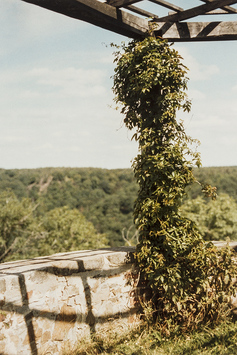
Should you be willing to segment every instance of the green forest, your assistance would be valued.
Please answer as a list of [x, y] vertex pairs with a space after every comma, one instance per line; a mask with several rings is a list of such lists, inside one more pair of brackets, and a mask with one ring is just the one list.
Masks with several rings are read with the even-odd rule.
[[[61, 252], [83, 249], [88, 249], [119, 246], [136, 244], [136, 231], [133, 224], [133, 210], [138, 188], [131, 169], [120, 169], [112, 170], [93, 168], [40, 168], [42, 169], [0, 170], [0, 262], [29, 258]], [[226, 237], [237, 241], [237, 167], [213, 167], [194, 169], [195, 176], [199, 182], [216, 186], [218, 195], [216, 201], [203, 197], [199, 183], [194, 184], [186, 190], [187, 194], [183, 202], [182, 213], [189, 218], [195, 221], [205, 240], [226, 240]]]

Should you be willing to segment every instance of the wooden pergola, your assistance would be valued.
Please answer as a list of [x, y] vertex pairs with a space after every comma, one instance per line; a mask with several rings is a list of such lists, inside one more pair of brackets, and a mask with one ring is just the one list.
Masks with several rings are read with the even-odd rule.
[[[183, 8], [177, 6], [177, 1], [173, 0], [170, 2], [163, 0], [151, 0], [147, 1], [141, 0], [108, 0], [105, 2], [98, 0], [21, 0], [73, 18], [81, 20], [125, 36], [133, 38], [140, 38], [145, 36], [151, 27], [151, 24], [155, 24], [154, 34], [174, 42], [228, 40], [237, 40], [237, 21], [225, 21], [229, 18], [233, 19], [233, 15], [237, 16], [237, 1], [229, 0], [189, 0], [183, 1], [187, 7]], [[216, 20], [203, 22], [199, 20], [201, 15]], [[147, 10], [149, 7], [149, 1], [153, 4], [155, 11], [151, 12]], [[164, 9], [166, 14], [164, 16]]]

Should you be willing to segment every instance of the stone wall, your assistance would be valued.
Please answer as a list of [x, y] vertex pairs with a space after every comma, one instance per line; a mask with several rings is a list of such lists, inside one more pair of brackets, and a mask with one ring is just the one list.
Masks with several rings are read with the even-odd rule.
[[[59, 355], [68, 343], [72, 348], [80, 338], [87, 337], [98, 331], [114, 330], [119, 331], [136, 324], [139, 320], [137, 313], [137, 292], [142, 289], [138, 283], [138, 273], [132, 262], [133, 247], [118, 248], [73, 252], [26, 260], [0, 264], [0, 355]], [[237, 296], [231, 300], [237, 311]], [[218, 247], [223, 247], [226, 243], [220, 242], [213, 242]], [[237, 242], [231, 242], [230, 246], [237, 251]]]
[[28, 260], [4, 263], [0, 265], [0, 354], [13, 355], [60, 354], [64, 346], [69, 342], [71, 346], [81, 337], [89, 336], [100, 329], [115, 327], [118, 330], [133, 324], [137, 322], [135, 292], [138, 280], [138, 275], [132, 264], [131, 258], [133, 247], [73, 252]]

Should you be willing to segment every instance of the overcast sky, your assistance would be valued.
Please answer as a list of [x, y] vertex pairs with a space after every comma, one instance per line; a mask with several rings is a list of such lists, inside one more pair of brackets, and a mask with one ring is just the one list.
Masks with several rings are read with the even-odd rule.
[[[127, 168], [131, 167], [131, 160], [137, 155], [137, 143], [130, 140], [131, 134], [123, 125], [123, 116], [113, 109], [112, 77], [114, 68], [111, 43], [121, 44], [126, 38], [83, 22], [66, 17], [18, 0], [0, 0], [0, 168], [77, 167]], [[192, 112], [183, 116], [187, 133], [201, 141], [200, 149], [203, 166], [220, 166], [237, 165], [237, 41], [224, 42], [188, 43], [173, 44], [184, 58], [184, 62], [189, 68], [189, 96], [192, 100]]]

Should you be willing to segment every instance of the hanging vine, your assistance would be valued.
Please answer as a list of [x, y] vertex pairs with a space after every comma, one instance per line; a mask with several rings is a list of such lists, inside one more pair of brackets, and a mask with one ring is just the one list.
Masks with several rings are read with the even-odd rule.
[[[152, 299], [154, 312], [158, 321], [164, 324], [179, 324], [184, 328], [194, 329], [200, 323], [211, 321], [218, 321], [229, 308], [229, 298], [235, 291], [232, 281], [237, 269], [231, 259], [231, 252], [228, 248], [218, 251], [212, 243], [206, 244], [194, 223], [180, 214], [180, 208], [186, 187], [195, 181], [192, 167], [201, 165], [200, 155], [192, 148], [197, 142], [186, 134], [182, 121], [176, 119], [177, 110], [190, 111], [191, 104], [186, 95], [187, 83], [187, 68], [182, 64], [180, 55], [165, 40], [148, 37], [142, 41], [134, 40], [127, 45], [123, 44], [115, 54], [115, 61], [116, 65], [113, 90], [115, 94], [115, 101], [122, 106], [121, 111], [124, 116], [125, 125], [130, 129], [135, 129], [134, 138], [139, 142], [139, 155], [134, 159], [133, 166], [135, 176], [139, 185], [139, 190], [134, 211], [134, 220], [139, 232], [139, 242], [136, 249], [135, 258], [141, 273], [152, 289], [153, 295]], [[216, 190], [205, 184], [202, 188], [205, 193], [215, 198]]]

